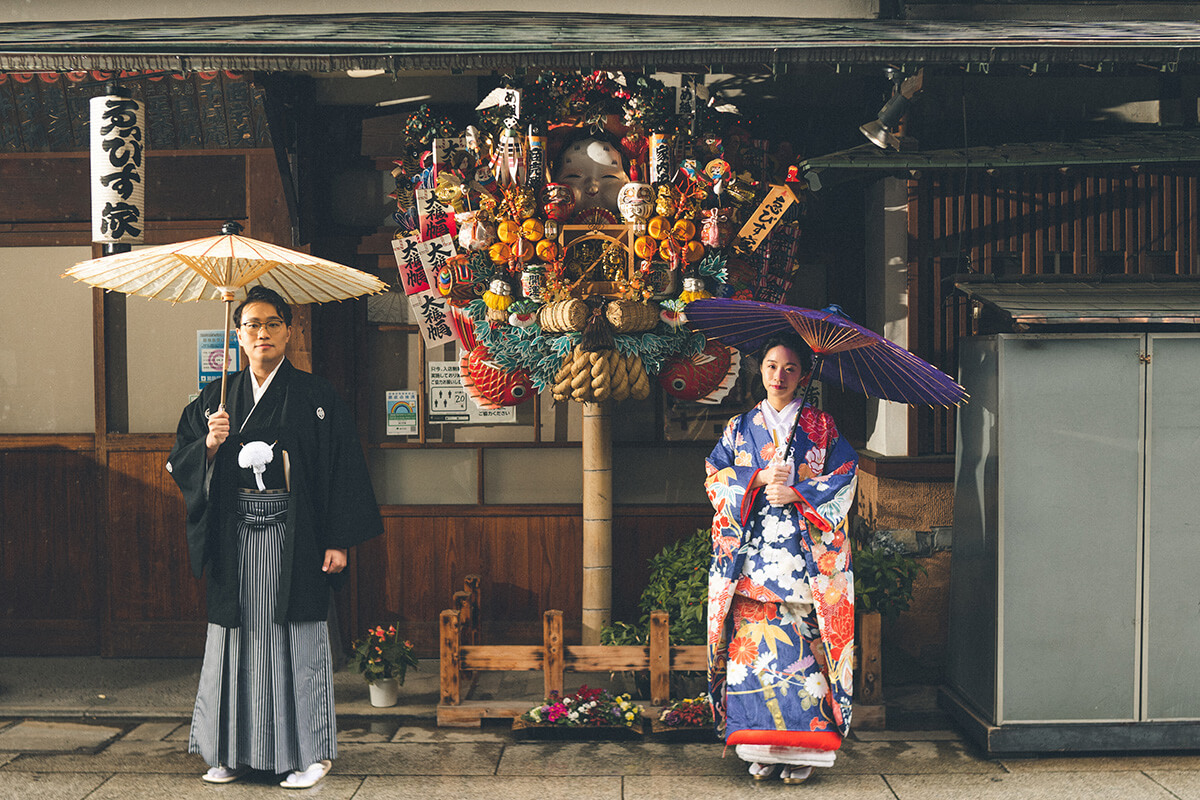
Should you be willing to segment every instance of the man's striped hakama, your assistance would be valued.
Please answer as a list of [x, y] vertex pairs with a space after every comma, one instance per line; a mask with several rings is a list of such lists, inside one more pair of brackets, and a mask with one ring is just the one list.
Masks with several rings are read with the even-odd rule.
[[244, 766], [279, 773], [304, 769], [315, 762], [336, 757], [336, 728], [329, 633], [326, 621], [279, 623], [274, 622], [288, 502], [286, 492], [265, 494], [244, 490], [238, 492], [241, 626], [233, 629], [209, 623], [205, 653], [191, 728], [189, 752], [199, 753], [209, 765]]

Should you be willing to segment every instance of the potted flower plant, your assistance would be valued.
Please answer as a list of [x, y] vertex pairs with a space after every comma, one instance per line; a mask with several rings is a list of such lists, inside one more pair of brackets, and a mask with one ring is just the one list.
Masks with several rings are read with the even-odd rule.
[[418, 664], [413, 644], [401, 638], [396, 625], [392, 624], [385, 628], [381, 625], [368, 630], [364, 636], [354, 641], [351, 647], [350, 661], [368, 683], [372, 705], [378, 707], [389, 707], [397, 703], [399, 687], [404, 682], [408, 668], [416, 669]]

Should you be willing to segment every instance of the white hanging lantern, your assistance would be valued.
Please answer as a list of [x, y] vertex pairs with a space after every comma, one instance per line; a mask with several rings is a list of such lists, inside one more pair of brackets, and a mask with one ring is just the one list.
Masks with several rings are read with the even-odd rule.
[[90, 99], [92, 227], [93, 242], [136, 244], [144, 241], [144, 209], [146, 133], [144, 107], [139, 101], [115, 94], [108, 94]]

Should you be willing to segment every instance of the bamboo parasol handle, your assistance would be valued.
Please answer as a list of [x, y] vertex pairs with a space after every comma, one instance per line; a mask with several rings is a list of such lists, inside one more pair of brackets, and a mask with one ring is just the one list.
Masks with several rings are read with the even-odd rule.
[[807, 405], [813, 383], [818, 377], [822, 359], [822, 354], [815, 353], [809, 380], [805, 387], [802, 397], [802, 402], [797, 412], [795, 420], [790, 434], [785, 452], [785, 459], [790, 456], [794, 448], [795, 433], [805, 406]]
[[220, 403], [219, 410], [224, 410], [226, 403], [226, 385], [227, 365], [229, 353], [228, 335], [231, 326], [232, 308], [232, 302], [233, 298], [231, 294], [227, 294], [224, 299], [225, 301], [225, 321], [223, 337], [223, 351], [221, 384]]

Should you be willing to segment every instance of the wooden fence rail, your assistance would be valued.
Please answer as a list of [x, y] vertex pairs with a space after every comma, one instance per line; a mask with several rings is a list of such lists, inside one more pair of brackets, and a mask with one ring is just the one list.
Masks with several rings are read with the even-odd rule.
[[[707, 647], [669, 645], [669, 615], [660, 609], [651, 613], [648, 646], [585, 646], [563, 645], [563, 612], [551, 609], [543, 614], [543, 643], [539, 645], [478, 645], [479, 601], [479, 576], [471, 575], [464, 580], [464, 590], [453, 595], [454, 606], [440, 614], [440, 695], [437, 713], [437, 725], [451, 727], [479, 727], [483, 718], [516, 718], [530, 708], [530, 701], [462, 701], [469, 694], [478, 671], [543, 671], [544, 695], [563, 694], [565, 672], [593, 673], [649, 670], [650, 678], [650, 706], [644, 710], [652, 720], [669, 701], [671, 671], [704, 671], [707, 667]], [[875, 655], [868, 654], [858, 678], [859, 701], [855, 708], [855, 726], [863, 730], [878, 730], [884, 727], [884, 708], [880, 691], [878, 646], [879, 622], [876, 614], [872, 624], [863, 627]]]
[[652, 707], [664, 706], [669, 700], [670, 674], [672, 670], [705, 670], [707, 665], [706, 647], [700, 646], [670, 646], [669, 641], [669, 615], [662, 610], [651, 613], [649, 646], [585, 646], [563, 645], [563, 612], [551, 609], [543, 614], [543, 643], [539, 645], [477, 645], [478, 616], [478, 576], [467, 576], [463, 591], [455, 594], [455, 607], [441, 612], [440, 619], [440, 697], [437, 716], [439, 726], [476, 727], [483, 718], [517, 717], [530, 707], [529, 701], [463, 701], [478, 671], [543, 671], [544, 695], [563, 694], [565, 672], [593, 672], [650, 671], [650, 703]]

